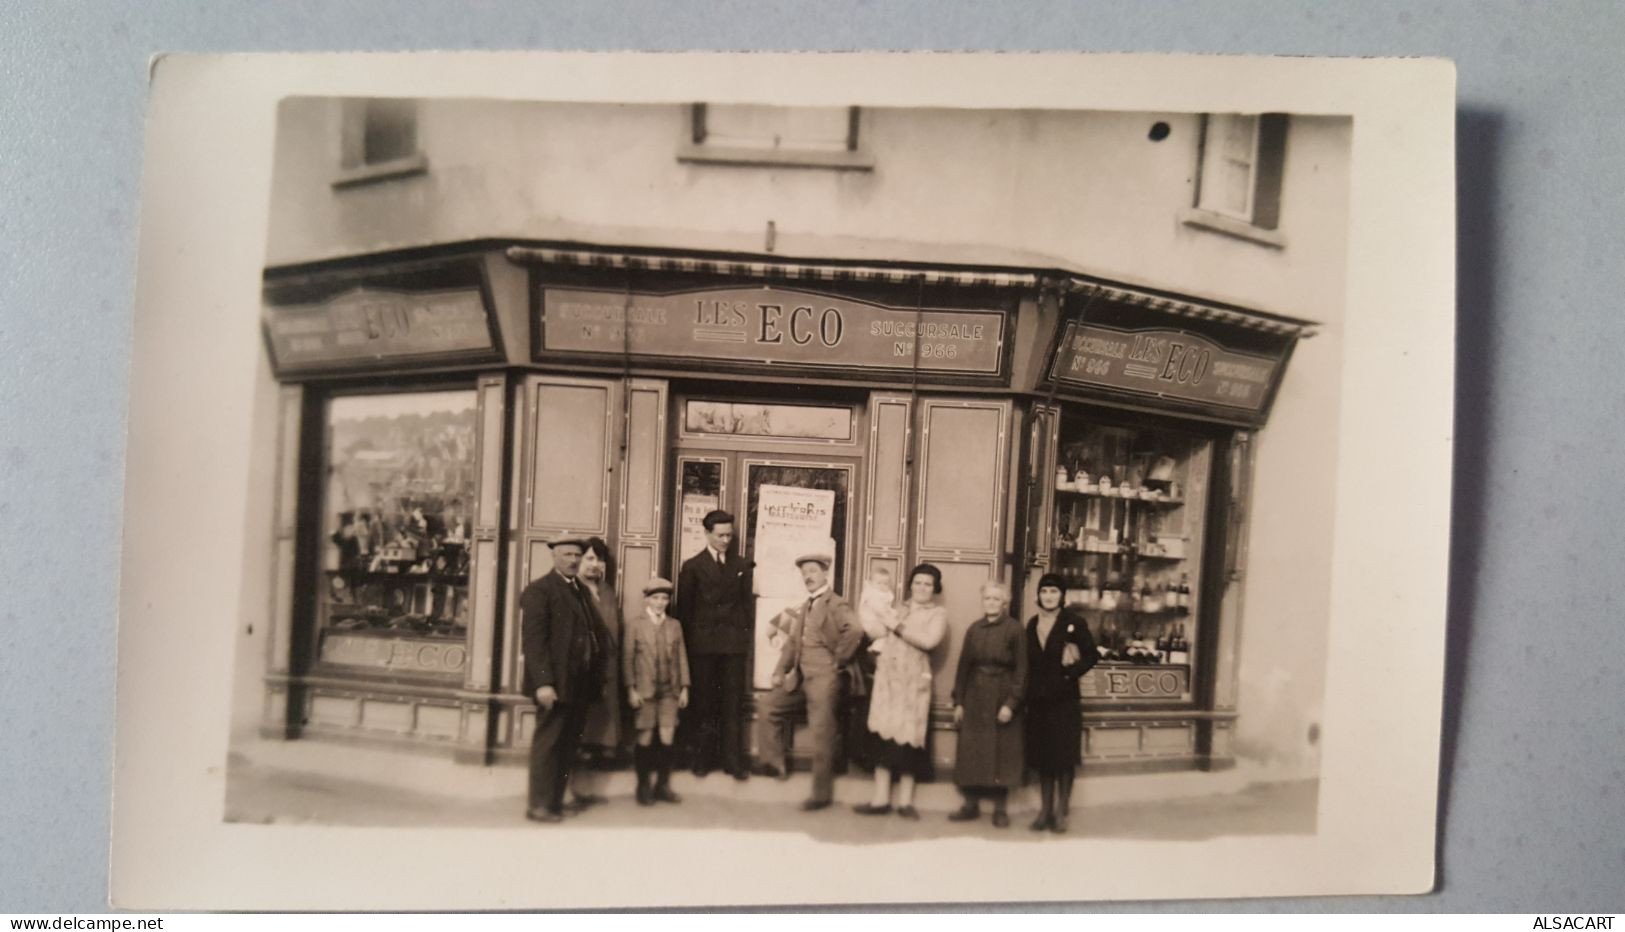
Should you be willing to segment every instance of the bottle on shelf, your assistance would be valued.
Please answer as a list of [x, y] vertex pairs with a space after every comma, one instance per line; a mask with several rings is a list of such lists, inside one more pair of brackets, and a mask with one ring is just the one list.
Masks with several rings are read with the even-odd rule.
[[1176, 626], [1169, 652], [1169, 663], [1178, 664], [1188, 663], [1189, 653], [1188, 645], [1185, 639], [1183, 622]]
[[1182, 573], [1178, 587], [1176, 600], [1178, 609], [1188, 611], [1191, 606], [1191, 591], [1188, 579], [1188, 573]]

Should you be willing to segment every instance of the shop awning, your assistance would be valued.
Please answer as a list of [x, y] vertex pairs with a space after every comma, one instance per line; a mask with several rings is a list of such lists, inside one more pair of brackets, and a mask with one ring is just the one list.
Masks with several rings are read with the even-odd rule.
[[527, 247], [511, 247], [506, 254], [515, 262], [548, 264], [592, 268], [622, 268], [660, 272], [704, 274], [775, 280], [909, 284], [922, 281], [927, 285], [951, 285], [965, 287], [1018, 288], [1036, 287], [1041, 277], [1034, 273], [823, 264], [789, 261], [739, 260]]
[[1313, 323], [1222, 306], [1188, 298], [1162, 294], [1115, 284], [1108, 284], [1076, 276], [1068, 276], [1062, 286], [1065, 290], [1133, 306], [1191, 319], [1212, 321], [1266, 333], [1299, 338], [1312, 337], [1315, 332]]
[[509, 260], [523, 264], [547, 264], [581, 268], [626, 269], [670, 273], [689, 273], [775, 281], [840, 282], [941, 285], [988, 288], [1036, 288], [1042, 286], [1144, 308], [1194, 320], [1210, 321], [1286, 337], [1307, 338], [1314, 335], [1315, 322], [1297, 319], [1116, 282], [1064, 267], [1027, 270], [940, 267], [924, 268], [899, 265], [864, 265], [784, 259], [713, 257], [561, 247], [513, 246], [506, 251]]

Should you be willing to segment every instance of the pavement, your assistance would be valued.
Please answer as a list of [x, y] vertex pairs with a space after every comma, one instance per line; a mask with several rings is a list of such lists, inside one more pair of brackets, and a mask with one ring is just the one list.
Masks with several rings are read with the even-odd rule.
[[[228, 760], [225, 819], [238, 823], [408, 827], [531, 827], [548, 830], [524, 820], [526, 770], [522, 765], [473, 766], [421, 754], [303, 741], [253, 741], [239, 743]], [[609, 801], [570, 818], [570, 823], [613, 827], [745, 829], [799, 831], [823, 841], [861, 843], [973, 836], [1040, 841], [1052, 836], [1027, 829], [1038, 808], [1035, 788], [1018, 791], [1010, 801], [1010, 828], [993, 829], [987, 813], [975, 823], [949, 823], [945, 817], [961, 802], [951, 783], [942, 781], [919, 786], [915, 803], [921, 819], [856, 815], [851, 807], [870, 798], [873, 780], [863, 773], [836, 778], [836, 804], [818, 813], [802, 813], [796, 806], [807, 794], [811, 777], [801, 772], [784, 781], [758, 777], [740, 783], [719, 772], [700, 779], [684, 771], [674, 774], [671, 783], [683, 802], [643, 807], [633, 801], [634, 777], [629, 771], [598, 773], [595, 791]], [[1314, 834], [1319, 781], [1267, 781], [1245, 767], [1227, 771], [1079, 777], [1073, 793], [1071, 835], [1095, 838], [1198, 840], [1227, 835]]]

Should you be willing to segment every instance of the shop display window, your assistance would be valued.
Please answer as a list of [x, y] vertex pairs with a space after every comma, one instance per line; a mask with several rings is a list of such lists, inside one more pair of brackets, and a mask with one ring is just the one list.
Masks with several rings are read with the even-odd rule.
[[1068, 602], [1085, 614], [1106, 670], [1115, 664], [1180, 668], [1180, 675], [1150, 682], [1163, 684], [1154, 699], [1189, 695], [1189, 673], [1197, 637], [1202, 542], [1212, 447], [1209, 440], [1176, 432], [1100, 425], [1080, 418], [1062, 418], [1053, 479], [1052, 568], [1068, 581]]
[[326, 663], [412, 673], [452, 673], [460, 671], [467, 651], [446, 649], [446, 644], [465, 640], [469, 618], [468, 589], [476, 483], [476, 391], [466, 390], [333, 397], [326, 402], [324, 459], [326, 468], [322, 504], [320, 593], [317, 600], [319, 659]]

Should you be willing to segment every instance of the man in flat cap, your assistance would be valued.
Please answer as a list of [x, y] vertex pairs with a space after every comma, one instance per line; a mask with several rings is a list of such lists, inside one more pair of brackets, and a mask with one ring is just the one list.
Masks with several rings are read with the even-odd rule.
[[833, 773], [837, 736], [837, 716], [842, 697], [841, 668], [851, 660], [864, 637], [858, 617], [847, 600], [833, 591], [831, 572], [833, 557], [828, 551], [804, 554], [795, 560], [809, 595], [805, 602], [782, 613], [776, 624], [784, 635], [781, 655], [773, 675], [774, 688], [763, 697], [758, 742], [764, 772], [788, 774], [784, 740], [794, 715], [805, 707], [811, 740], [813, 782], [811, 795], [800, 807], [808, 812], [827, 808], [833, 800]]
[[707, 547], [683, 563], [677, 581], [674, 613], [684, 627], [693, 680], [692, 703], [685, 713], [683, 726], [695, 775], [703, 777], [718, 766], [739, 781], [748, 777], [745, 731], [745, 699], [748, 688], [747, 660], [753, 643], [754, 618], [753, 565], [731, 550], [735, 532], [735, 517], [727, 511], [713, 510], [702, 518]]
[[606, 656], [609, 634], [576, 575], [586, 545], [583, 537], [563, 533], [549, 541], [553, 562], [553, 569], [527, 586], [519, 599], [522, 622], [523, 690], [537, 703], [537, 724], [531, 751], [527, 819], [552, 823], [563, 821], [563, 799], [585, 725], [588, 708], [593, 698], [602, 692], [604, 665], [614, 659]]

